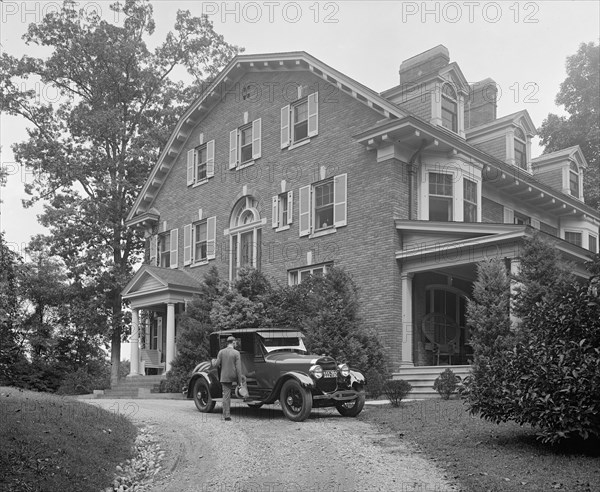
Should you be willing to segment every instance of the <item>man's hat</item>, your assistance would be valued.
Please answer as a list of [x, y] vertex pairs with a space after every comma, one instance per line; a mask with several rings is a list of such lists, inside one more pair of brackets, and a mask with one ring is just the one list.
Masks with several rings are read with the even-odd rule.
[[227, 343], [233, 342], [236, 341], [235, 337], [231, 336], [230, 335], [227, 339]]

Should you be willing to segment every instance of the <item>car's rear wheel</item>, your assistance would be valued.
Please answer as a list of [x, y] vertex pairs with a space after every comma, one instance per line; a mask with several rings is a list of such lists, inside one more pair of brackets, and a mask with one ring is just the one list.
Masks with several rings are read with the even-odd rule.
[[280, 403], [284, 414], [289, 420], [296, 421], [303, 421], [307, 419], [311, 412], [312, 408], [312, 395], [310, 391], [302, 387], [295, 379], [289, 379], [284, 383], [280, 393]]
[[204, 413], [208, 413], [212, 412], [215, 406], [215, 402], [210, 394], [209, 385], [203, 377], [200, 377], [195, 381], [193, 393], [194, 401], [196, 406], [199, 411]]
[[345, 401], [336, 403], [336, 408], [341, 415], [345, 417], [355, 417], [359, 415], [363, 408], [365, 403], [365, 391], [360, 391], [356, 399], [349, 401]]

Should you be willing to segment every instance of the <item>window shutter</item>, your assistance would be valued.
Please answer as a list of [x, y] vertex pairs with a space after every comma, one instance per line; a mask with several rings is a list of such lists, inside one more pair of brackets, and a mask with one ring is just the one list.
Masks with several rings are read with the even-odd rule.
[[310, 192], [311, 186], [306, 186], [299, 189], [299, 236], [301, 237], [310, 234], [311, 225], [310, 217], [311, 207]]
[[293, 220], [293, 191], [289, 191], [287, 195], [288, 206], [287, 213], [287, 224], [291, 224]]
[[288, 147], [290, 142], [290, 106], [288, 105], [281, 109], [281, 149]]
[[215, 157], [215, 142], [216, 141], [212, 140], [207, 143], [207, 178], [214, 177]]
[[207, 258], [208, 260], [216, 258], [216, 216], [207, 218]]
[[237, 151], [238, 131], [237, 129], [230, 131], [230, 141], [229, 164], [229, 169], [234, 169], [237, 165]]
[[318, 134], [318, 92], [308, 95], [308, 137], [314, 136]]
[[178, 267], [178, 235], [179, 229], [175, 228], [170, 231], [170, 268], [175, 269]]
[[347, 225], [347, 174], [343, 174], [334, 177], [334, 227], [340, 227]]
[[514, 224], [514, 210], [506, 207], [504, 207], [504, 223]]
[[277, 195], [272, 197], [272, 226], [273, 228], [277, 228], [279, 224], [278, 203], [278, 197]]
[[183, 248], [184, 256], [184, 266], [192, 264], [192, 224], [188, 224], [184, 226], [184, 250]]
[[157, 266], [157, 256], [158, 240], [158, 236], [153, 234], [150, 238], [150, 260], [149, 262], [151, 266]]
[[187, 184], [188, 186], [193, 184], [194, 182], [194, 165], [195, 149], [192, 149], [188, 151], [187, 156]]
[[253, 121], [252, 126], [252, 158], [257, 159], [261, 157], [261, 118]]

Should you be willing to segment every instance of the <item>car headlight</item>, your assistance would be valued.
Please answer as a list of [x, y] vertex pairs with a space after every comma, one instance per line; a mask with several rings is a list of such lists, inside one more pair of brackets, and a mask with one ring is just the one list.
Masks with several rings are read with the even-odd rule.
[[348, 377], [350, 374], [350, 370], [347, 364], [340, 364], [338, 367], [340, 374], [344, 377]]
[[311, 374], [315, 379], [319, 379], [323, 377], [323, 370], [321, 366], [319, 365], [313, 365], [310, 369], [309, 371]]

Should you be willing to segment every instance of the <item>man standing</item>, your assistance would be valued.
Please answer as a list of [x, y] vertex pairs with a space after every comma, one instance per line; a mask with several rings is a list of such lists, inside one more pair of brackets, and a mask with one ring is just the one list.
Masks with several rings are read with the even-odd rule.
[[227, 347], [219, 351], [217, 356], [216, 367], [221, 369], [220, 380], [223, 391], [223, 415], [225, 421], [230, 421], [230, 404], [232, 387], [232, 383], [237, 382], [240, 386], [242, 383], [242, 375], [240, 354], [235, 348], [236, 339], [232, 336], [227, 337]]

